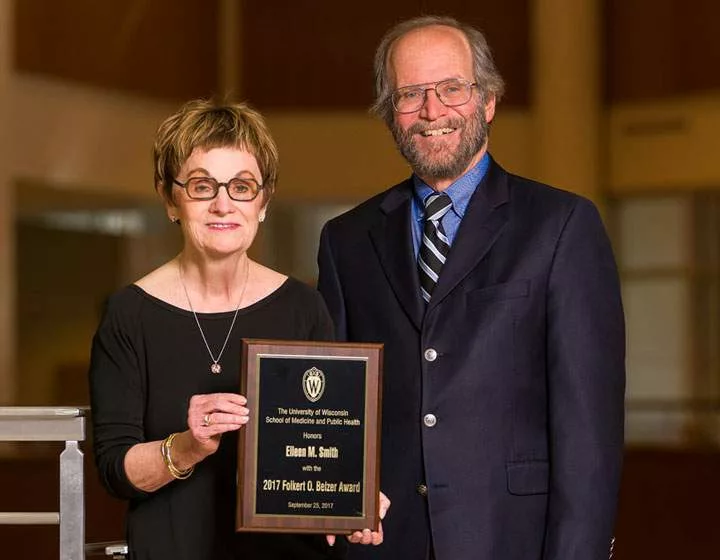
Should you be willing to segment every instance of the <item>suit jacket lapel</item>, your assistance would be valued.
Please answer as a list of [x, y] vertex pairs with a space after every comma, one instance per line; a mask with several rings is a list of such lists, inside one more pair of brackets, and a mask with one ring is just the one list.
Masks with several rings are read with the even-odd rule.
[[507, 205], [509, 198], [506, 172], [492, 161], [490, 168], [473, 195], [467, 208], [449, 254], [427, 308], [427, 312], [442, 301], [458, 284], [463, 278], [475, 268], [493, 245], [508, 218]]
[[411, 182], [407, 181], [390, 190], [380, 206], [383, 216], [370, 230], [370, 235], [389, 283], [401, 305], [415, 327], [419, 330], [424, 312], [424, 303], [421, 299], [418, 274], [414, 254], [410, 220], [411, 216], [410, 206], [412, 197]]

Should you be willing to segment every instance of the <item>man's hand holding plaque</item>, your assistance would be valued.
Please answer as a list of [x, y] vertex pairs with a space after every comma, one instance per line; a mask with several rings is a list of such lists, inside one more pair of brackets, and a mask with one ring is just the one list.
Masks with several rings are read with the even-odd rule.
[[[354, 544], [372, 545], [375, 546], [382, 544], [384, 537], [381, 521], [377, 530], [372, 532], [369, 528], [361, 531], [356, 531], [347, 536], [348, 541]], [[379, 496], [380, 506], [379, 516], [382, 521], [391, 505], [390, 499], [381, 492]], [[327, 541], [330, 546], [334, 545], [336, 539], [336, 535], [326, 535]]]

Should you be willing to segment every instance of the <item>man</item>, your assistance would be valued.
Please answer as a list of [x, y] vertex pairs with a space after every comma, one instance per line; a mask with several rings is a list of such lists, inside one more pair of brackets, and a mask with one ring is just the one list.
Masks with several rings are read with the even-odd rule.
[[394, 504], [384, 522], [385, 544], [372, 550], [352, 550], [353, 558], [420, 560], [603, 560], [609, 557], [623, 453], [624, 324], [617, 273], [609, 242], [595, 207], [582, 197], [506, 173], [487, 153], [488, 129], [504, 87], [482, 34], [449, 18], [424, 17], [399, 24], [383, 39], [376, 57], [377, 95], [375, 110], [385, 119], [403, 156], [414, 170], [412, 177], [326, 224], [321, 237], [319, 287], [334, 318], [339, 339], [385, 342], [381, 487]]

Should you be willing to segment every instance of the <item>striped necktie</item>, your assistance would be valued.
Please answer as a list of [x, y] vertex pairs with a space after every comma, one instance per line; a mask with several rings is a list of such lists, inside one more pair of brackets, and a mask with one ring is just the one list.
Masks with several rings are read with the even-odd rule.
[[440, 272], [449, 252], [450, 244], [440, 221], [453, 205], [449, 195], [442, 193], [436, 193], [427, 197], [425, 201], [425, 221], [422, 241], [418, 260], [421, 294], [426, 303], [430, 301], [431, 295], [438, 280]]

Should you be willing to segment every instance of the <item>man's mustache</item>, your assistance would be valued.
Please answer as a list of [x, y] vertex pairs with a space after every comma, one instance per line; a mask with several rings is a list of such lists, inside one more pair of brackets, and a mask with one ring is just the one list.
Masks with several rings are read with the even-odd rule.
[[422, 133], [429, 130], [445, 128], [462, 129], [465, 127], [465, 123], [464, 119], [458, 118], [450, 118], [444, 121], [435, 121], [432, 123], [416, 122], [407, 129], [406, 134], [409, 136]]

